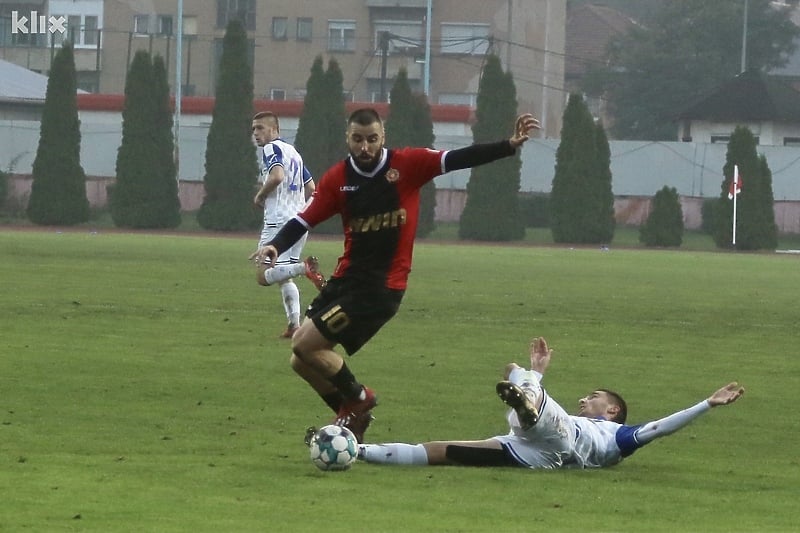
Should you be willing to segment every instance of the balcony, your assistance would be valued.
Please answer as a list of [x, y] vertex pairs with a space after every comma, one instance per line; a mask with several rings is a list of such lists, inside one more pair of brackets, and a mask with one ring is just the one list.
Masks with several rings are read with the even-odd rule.
[[428, 0], [366, 0], [365, 5], [370, 8], [415, 8], [426, 9], [428, 2]]

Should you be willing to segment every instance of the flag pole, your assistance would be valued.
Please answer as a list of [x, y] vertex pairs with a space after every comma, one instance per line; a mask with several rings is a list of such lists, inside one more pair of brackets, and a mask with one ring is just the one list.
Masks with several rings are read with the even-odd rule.
[[736, 243], [737, 211], [737, 196], [739, 176], [738, 165], [734, 165], [733, 188], [733, 214], [732, 237], [732, 244], [735, 248]]

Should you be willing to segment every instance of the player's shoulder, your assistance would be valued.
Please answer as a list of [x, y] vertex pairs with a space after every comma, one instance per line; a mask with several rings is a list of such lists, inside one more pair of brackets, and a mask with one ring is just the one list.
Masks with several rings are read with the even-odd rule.
[[409, 157], [429, 155], [437, 155], [442, 153], [442, 151], [436, 149], [425, 147], [401, 147], [403, 148], [390, 149], [391, 155], [396, 155], [402, 157]]

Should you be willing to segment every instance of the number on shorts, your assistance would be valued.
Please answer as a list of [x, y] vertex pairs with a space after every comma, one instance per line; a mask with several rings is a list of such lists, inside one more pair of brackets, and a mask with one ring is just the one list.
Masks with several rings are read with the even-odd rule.
[[327, 312], [321, 317], [323, 322], [325, 323], [328, 330], [333, 333], [338, 333], [350, 324], [350, 320], [346, 313], [342, 309], [340, 305], [336, 305]]

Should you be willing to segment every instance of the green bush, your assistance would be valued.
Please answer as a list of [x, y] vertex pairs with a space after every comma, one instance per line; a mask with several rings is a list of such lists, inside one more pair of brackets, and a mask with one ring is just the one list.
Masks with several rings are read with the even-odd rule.
[[708, 198], [703, 201], [701, 208], [701, 232], [711, 235], [714, 230], [714, 221], [715, 211], [720, 201], [720, 198]]
[[595, 122], [581, 94], [571, 94], [564, 112], [561, 139], [556, 154], [556, 165], [550, 198], [551, 228], [554, 241], [558, 243], [609, 243], [613, 238], [615, 226], [614, 209], [614, 197], [612, 191], [612, 178], [610, 170], [610, 149], [602, 124]]
[[[521, 158], [518, 154], [472, 168], [467, 186], [467, 200], [459, 222], [459, 238], [488, 241], [509, 241], [522, 239], [524, 235], [524, 226], [518, 210], [518, 196], [520, 185]], [[488, 55], [480, 79], [477, 99], [476, 122], [472, 128], [475, 143], [495, 142], [510, 136], [517, 113], [517, 92], [511, 72], [504, 72], [499, 58], [495, 55]]]
[[526, 228], [548, 228], [550, 225], [549, 202], [550, 199], [549, 194], [535, 193], [533, 194], [524, 194], [519, 196], [519, 209], [524, 224]]
[[665, 186], [657, 192], [652, 202], [652, 210], [646, 222], [641, 226], [639, 240], [647, 246], [676, 247], [681, 245], [684, 231], [683, 215], [679, 197], [676, 189]]
[[253, 77], [247, 57], [251, 51], [246, 31], [238, 20], [231, 20], [228, 25], [224, 37], [219, 76], [216, 82], [216, 98], [206, 144], [204, 185], [205, 197], [197, 215], [197, 222], [205, 229], [231, 231], [258, 228], [263, 218], [263, 213], [253, 208], [253, 198], [257, 188], [258, 162], [250, 128], [253, 114]]
[[777, 246], [777, 227], [775, 223], [774, 204], [774, 197], [772, 189], [772, 174], [765, 156], [757, 153], [757, 142], [753, 134], [747, 127], [737, 125], [730, 139], [723, 172], [724, 177], [721, 183], [719, 200], [714, 210], [714, 230], [712, 235], [717, 246], [723, 248], [733, 248], [733, 201], [728, 198], [729, 189], [733, 179], [735, 166], [738, 166], [739, 174], [742, 178], [741, 192], [737, 199], [737, 231], [735, 248], [741, 250], [774, 250]]
[[80, 162], [80, 151], [81, 137], [76, 95], [77, 85], [73, 48], [69, 42], [65, 42], [52, 63], [41, 121], [40, 139], [32, 169], [33, 180], [26, 213], [31, 222], [42, 225], [73, 225], [89, 220], [89, 203], [86, 193], [86, 177]]

